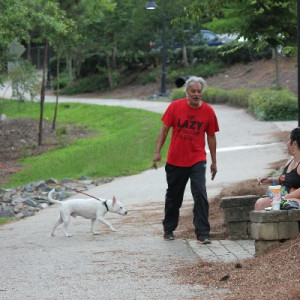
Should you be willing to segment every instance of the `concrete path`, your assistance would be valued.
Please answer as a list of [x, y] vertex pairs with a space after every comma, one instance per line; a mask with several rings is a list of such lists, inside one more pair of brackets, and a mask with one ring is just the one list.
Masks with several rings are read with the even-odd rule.
[[[104, 226], [97, 224], [100, 235], [92, 235], [89, 231], [89, 221], [79, 218], [73, 219], [69, 231], [73, 234], [73, 238], [65, 238], [59, 226], [56, 237], [50, 237], [51, 229], [57, 218], [58, 207], [54, 205], [26, 219], [8, 224], [0, 227], [0, 262], [3, 272], [3, 279], [0, 284], [0, 299], [102, 299], [106, 300], [125, 299], [223, 299], [224, 290], [209, 288], [199, 285], [182, 284], [182, 279], [174, 274], [174, 270], [201, 260], [228, 262], [235, 262], [254, 255], [254, 246], [252, 241], [225, 241], [213, 240], [212, 245], [201, 245], [194, 240], [177, 239], [169, 242], [163, 241], [161, 221], [163, 217], [164, 194], [166, 186], [164, 169], [162, 165], [158, 170], [148, 170], [137, 175], [117, 178], [109, 183], [90, 189], [87, 193], [104, 198], [110, 198], [114, 195], [123, 202], [129, 211], [128, 216], [124, 217], [108, 213], [107, 217], [118, 231], [114, 233], [109, 232]], [[274, 134], [280, 131], [289, 131], [297, 126], [297, 122], [259, 122], [242, 109], [215, 104], [214, 108], [218, 117], [221, 131], [217, 134], [218, 146], [218, 173], [214, 181], [210, 180], [209, 169], [207, 173], [207, 185], [209, 198], [214, 197], [226, 186], [267, 174], [272, 169], [270, 164], [288, 158], [284, 143], [278, 142]], [[60, 98], [60, 102], [80, 101], [104, 105], [118, 105], [128, 107], [136, 107], [163, 113], [169, 103], [162, 102], [131, 100], [117, 100]], [[188, 185], [182, 209], [190, 209], [192, 205], [192, 196]], [[54, 101], [53, 97], [47, 97], [45, 101]]]

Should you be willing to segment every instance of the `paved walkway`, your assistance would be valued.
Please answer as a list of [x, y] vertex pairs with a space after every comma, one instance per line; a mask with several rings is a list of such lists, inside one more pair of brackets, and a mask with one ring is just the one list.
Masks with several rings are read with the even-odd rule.
[[205, 261], [224, 262], [230, 262], [239, 261], [248, 258], [253, 257], [255, 253], [255, 248], [253, 240], [212, 240], [212, 243], [207, 245], [200, 245], [197, 241], [193, 240], [188, 240], [188, 243], [201, 259]]
[[[223, 299], [222, 294], [224, 290], [204, 287], [199, 284], [182, 284], [181, 278], [175, 276], [173, 272], [177, 268], [196, 263], [199, 259], [224, 262], [240, 260], [254, 255], [254, 246], [252, 241], [233, 241], [213, 240], [212, 245], [202, 245], [193, 240], [178, 239], [170, 242], [163, 241], [162, 234], [163, 201], [166, 186], [164, 169], [162, 165], [158, 170], [151, 169], [136, 175], [117, 178], [111, 182], [88, 190], [89, 194], [104, 198], [110, 198], [114, 195], [123, 202], [130, 213], [125, 217], [107, 214], [107, 217], [118, 231], [114, 233], [109, 232], [105, 227], [97, 224], [100, 235], [91, 235], [89, 231], [89, 221], [80, 218], [72, 219], [69, 231], [73, 234], [73, 238], [66, 238], [59, 226], [56, 237], [50, 237], [51, 228], [57, 219], [58, 207], [54, 205], [29, 218], [0, 227], [0, 262], [3, 272], [3, 279], [0, 284], [0, 299], [18, 300], [23, 299], [102, 299], [106, 300], [125, 299], [133, 300], [174, 299]], [[223, 187], [267, 174], [272, 168], [271, 163], [287, 158], [285, 143], [277, 140], [275, 133], [282, 130], [288, 131], [297, 126], [297, 122], [258, 122], [243, 109], [215, 104], [214, 108], [219, 119], [221, 132], [217, 134], [218, 146], [218, 173], [214, 181], [210, 180], [209, 169], [207, 175], [207, 188], [210, 199], [219, 194]], [[162, 113], [168, 104], [152, 101], [126, 100], [80, 99], [60, 98], [60, 102], [73, 101], [92, 102], [101, 105], [118, 105], [151, 110]], [[189, 186], [187, 186], [183, 208], [191, 206], [192, 198]], [[47, 97], [45, 101], [53, 101], [52, 97]], [[78, 198], [83, 195], [74, 195]]]

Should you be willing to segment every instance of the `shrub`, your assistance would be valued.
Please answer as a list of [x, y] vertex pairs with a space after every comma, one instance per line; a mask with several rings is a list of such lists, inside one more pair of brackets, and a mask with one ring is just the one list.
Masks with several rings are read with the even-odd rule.
[[[243, 89], [234, 90], [228, 91], [220, 89], [208, 87], [203, 93], [203, 98], [205, 102], [212, 104], [227, 104], [235, 106], [247, 108], [251, 112], [253, 113], [258, 120], [269, 121], [278, 121], [297, 120], [298, 116], [298, 105], [296, 97], [288, 90], [279, 90], [263, 89], [255, 91], [251, 91]], [[170, 101], [186, 97], [185, 93], [182, 87], [173, 90], [170, 96]]]
[[218, 56], [221, 61], [227, 65], [232, 65], [236, 63], [247, 63], [254, 60], [265, 59], [271, 59], [272, 57], [272, 51], [271, 47], [267, 46], [266, 46], [259, 50], [259, 51], [253, 48], [250, 44], [246, 42], [242, 43], [238, 42], [234, 42], [226, 44], [225, 44], [220, 47], [218, 52], [219, 56]]
[[221, 89], [207, 87], [203, 93], [203, 97], [205, 102], [213, 104], [222, 104], [229, 103], [228, 93], [225, 91]]
[[15, 65], [10, 72], [10, 76], [12, 83], [11, 88], [12, 86], [12, 97], [17, 99], [19, 101], [24, 101], [26, 97], [24, 95], [29, 94], [32, 102], [38, 94], [40, 90], [40, 77], [37, 71], [33, 65], [29, 61], [21, 59], [13, 64]]
[[140, 76], [137, 81], [138, 83], [139, 84], [144, 85], [151, 82], [156, 82], [157, 80], [156, 73], [154, 72], [150, 72], [150, 73], [143, 75]]
[[213, 61], [219, 61], [219, 53], [218, 55], [219, 48], [215, 47], [203, 46], [199, 46], [195, 47], [192, 47], [192, 58], [193, 60], [198, 62], [199, 63], [203, 63], [208, 64], [212, 62]]
[[[62, 89], [66, 87], [68, 85], [69, 79], [68, 73], [66, 69], [64, 71], [59, 74], [59, 88]], [[55, 91], [57, 88], [57, 83], [58, 85], [57, 77], [54, 77], [52, 83], [52, 87]]]
[[60, 91], [60, 94], [65, 95], [63, 94], [72, 95], [97, 91], [103, 89], [103, 90], [108, 89], [108, 83], [107, 76], [106, 76], [102, 74], [95, 74], [88, 77], [80, 79], [68, 86], [64, 88]]
[[229, 104], [235, 106], [248, 108], [249, 104], [249, 91], [244, 89], [236, 89], [238, 90], [233, 90], [227, 91], [229, 99]]
[[168, 74], [168, 81], [175, 82], [177, 78], [184, 76], [199, 76], [205, 78], [209, 77], [217, 73], [225, 72], [224, 71], [224, 66], [221, 62], [211, 61], [210, 63], [204, 64], [200, 63], [196, 63], [191, 67], [178, 70], [178, 68], [172, 71]]
[[179, 88], [177, 88], [172, 90], [171, 95], [169, 97], [170, 100], [173, 101], [179, 99], [185, 98], [186, 96], [186, 94], [183, 87]]
[[270, 121], [294, 120], [296, 120], [298, 115], [297, 106], [297, 100], [295, 96], [291, 92], [287, 90], [282, 90], [278, 91], [274, 90], [261, 90], [251, 93], [249, 100], [249, 110], [256, 116], [258, 120]]

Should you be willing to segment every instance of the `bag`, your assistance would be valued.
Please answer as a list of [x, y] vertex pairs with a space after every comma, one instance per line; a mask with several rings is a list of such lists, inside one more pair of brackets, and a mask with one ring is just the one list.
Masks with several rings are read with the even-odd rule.
[[298, 202], [293, 200], [289, 201], [290, 200], [282, 200], [280, 204], [280, 210], [285, 210], [300, 209], [300, 206]]

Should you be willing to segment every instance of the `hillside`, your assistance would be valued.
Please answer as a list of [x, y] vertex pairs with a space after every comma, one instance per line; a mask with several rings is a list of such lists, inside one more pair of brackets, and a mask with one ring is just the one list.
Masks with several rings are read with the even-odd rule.
[[[206, 79], [209, 86], [230, 90], [240, 88], [254, 89], [274, 86], [276, 77], [275, 74], [275, 60], [260, 60], [244, 64], [240, 63], [232, 66], [227, 69], [226, 72], [215, 75]], [[110, 92], [90, 94], [89, 96], [120, 99], [141, 98], [145, 99], [154, 94], [159, 92], [160, 88], [160, 82], [156, 83], [152, 83], [145, 85], [132, 85], [125, 87], [120, 87]], [[283, 88], [288, 88], [297, 96], [297, 57], [285, 57], [281, 56], [279, 61], [280, 71], [280, 83]], [[175, 83], [169, 83], [167, 87], [168, 91], [171, 91], [175, 87]]]

